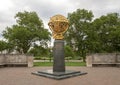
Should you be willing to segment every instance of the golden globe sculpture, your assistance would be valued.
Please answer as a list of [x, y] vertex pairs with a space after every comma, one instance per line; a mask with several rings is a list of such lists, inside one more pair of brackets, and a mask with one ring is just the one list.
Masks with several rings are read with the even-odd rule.
[[52, 17], [51, 16], [49, 23], [48, 24], [51, 31], [52, 31], [52, 35], [54, 39], [64, 39], [64, 38], [63, 34], [67, 31], [69, 24], [68, 26], [68, 22], [67, 18], [62, 15], [56, 15]]

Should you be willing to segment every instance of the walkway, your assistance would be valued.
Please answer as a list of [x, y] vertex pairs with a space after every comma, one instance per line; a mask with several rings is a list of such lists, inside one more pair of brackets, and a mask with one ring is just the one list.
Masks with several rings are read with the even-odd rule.
[[79, 71], [78, 70], [86, 72], [88, 72], [88, 74], [80, 76], [70, 78], [62, 80], [56, 80], [47, 78], [34, 75], [31, 74], [31, 72], [36, 72], [34, 71], [43, 70], [50, 69], [53, 67], [35, 67], [31, 68], [23, 67], [12, 67], [8, 68], [0, 68], [0, 85], [120, 85], [120, 68], [110, 67], [105, 67], [107, 68], [103, 67], [102, 68], [100, 67], [93, 68], [81, 67], [67, 67], [67, 69], [71, 70], [75, 70]]

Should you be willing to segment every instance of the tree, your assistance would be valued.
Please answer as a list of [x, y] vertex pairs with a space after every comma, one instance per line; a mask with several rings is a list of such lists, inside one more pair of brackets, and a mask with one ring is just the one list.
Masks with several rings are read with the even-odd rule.
[[8, 44], [4, 41], [0, 40], [0, 50], [1, 54], [3, 50], [4, 51], [6, 48], [6, 44]]
[[65, 57], [68, 58], [74, 58], [75, 55], [71, 47], [67, 45], [65, 47]]
[[87, 43], [87, 40], [86, 40], [88, 36], [89, 32], [87, 31], [91, 30], [90, 28], [93, 16], [92, 12], [84, 9], [77, 9], [75, 12], [71, 13], [68, 14], [68, 18], [69, 22], [70, 25], [68, 30], [66, 34], [66, 40], [67, 44], [71, 46], [77, 53], [79, 55], [84, 58], [83, 59], [85, 62], [85, 58], [87, 50], [86, 48], [87, 46], [86, 47]]
[[82, 59], [85, 61], [86, 52], [87, 53], [93, 53], [110, 52], [120, 52], [120, 21], [120, 17], [118, 13], [110, 13], [106, 15], [101, 16], [101, 17], [96, 19], [93, 21], [92, 22], [93, 15], [91, 11], [88, 11], [84, 9], [81, 10], [79, 9], [72, 13], [69, 13], [68, 16], [68, 20], [69, 18], [70, 26], [68, 32], [66, 34], [66, 40], [67, 44], [71, 46], [77, 53], [79, 55], [84, 58]]
[[120, 41], [120, 18], [118, 13], [109, 13], [109, 14], [101, 16], [100, 18], [94, 20], [93, 24], [94, 30], [97, 34], [98, 38], [100, 42], [99, 43], [99, 47], [101, 47], [99, 51], [100, 52], [114, 52], [119, 51], [120, 53], [119, 47], [120, 49], [120, 43], [119, 45]]
[[41, 19], [39, 19], [38, 14], [37, 16], [36, 12], [29, 12], [25, 11], [23, 12], [18, 12], [15, 17], [17, 24], [16, 24], [11, 27], [7, 27], [5, 31], [3, 31], [3, 35], [5, 39], [6, 38], [10, 44], [11, 43], [14, 44], [14, 47], [18, 52], [23, 53], [27, 53], [29, 49], [32, 45], [34, 45], [35, 42], [39, 42], [40, 45], [42, 45], [46, 46], [48, 41], [50, 40], [50, 31], [49, 33], [47, 29], [44, 29], [44, 27]]
[[45, 48], [41, 46], [36, 45], [28, 52], [31, 53], [35, 56], [47, 56], [49, 53], [49, 49], [47, 48]]

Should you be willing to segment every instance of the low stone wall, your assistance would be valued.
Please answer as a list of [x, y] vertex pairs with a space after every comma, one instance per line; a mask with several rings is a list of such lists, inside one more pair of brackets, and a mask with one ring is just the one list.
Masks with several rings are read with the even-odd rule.
[[95, 54], [91, 54], [87, 55], [86, 59], [87, 67], [100, 66], [116, 66], [120, 67], [120, 53], [97, 53]]
[[25, 66], [32, 67], [33, 65], [33, 56], [28, 55], [14, 54], [0, 54], [0, 66]]

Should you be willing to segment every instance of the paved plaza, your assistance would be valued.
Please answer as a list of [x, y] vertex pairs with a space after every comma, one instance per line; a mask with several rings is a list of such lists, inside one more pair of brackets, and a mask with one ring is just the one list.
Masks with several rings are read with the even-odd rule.
[[45, 70], [53, 68], [51, 67], [34, 67], [30, 68], [24, 67], [7, 67], [9, 68], [5, 67], [7, 68], [0, 68], [0, 85], [120, 85], [120, 68], [112, 67], [96, 67], [92, 68], [84, 67], [66, 67], [67, 70], [74, 70], [79, 71], [79, 70], [83, 72], [87, 72], [88, 74], [80, 76], [70, 78], [61, 80], [56, 80], [43, 77], [30, 74], [32, 73], [30, 72], [34, 72], [40, 70]]

